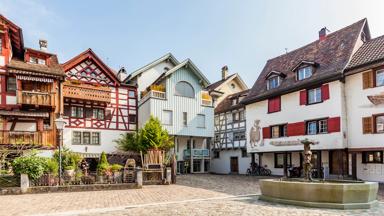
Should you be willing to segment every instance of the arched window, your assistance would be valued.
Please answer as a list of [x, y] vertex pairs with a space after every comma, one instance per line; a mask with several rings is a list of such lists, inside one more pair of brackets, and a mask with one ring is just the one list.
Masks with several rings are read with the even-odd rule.
[[193, 98], [195, 97], [194, 89], [190, 83], [183, 81], [181, 81], [177, 83], [175, 89], [176, 90], [175, 93], [176, 95], [181, 96]]

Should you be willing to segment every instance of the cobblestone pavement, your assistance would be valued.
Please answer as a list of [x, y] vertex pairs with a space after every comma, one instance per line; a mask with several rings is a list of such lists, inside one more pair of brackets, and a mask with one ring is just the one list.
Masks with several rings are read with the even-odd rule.
[[83, 216], [152, 215], [261, 215], [384, 215], [384, 203], [380, 203], [379, 206], [369, 210], [359, 211], [341, 211], [318, 209], [303, 208], [281, 205], [276, 205], [260, 201], [257, 196], [260, 192], [257, 178], [244, 176], [210, 175], [196, 175], [179, 176], [176, 185], [163, 186], [159, 185], [146, 186], [142, 189], [82, 192], [20, 195], [4, 196], [0, 196], [0, 216], [5, 215], [79, 215]]

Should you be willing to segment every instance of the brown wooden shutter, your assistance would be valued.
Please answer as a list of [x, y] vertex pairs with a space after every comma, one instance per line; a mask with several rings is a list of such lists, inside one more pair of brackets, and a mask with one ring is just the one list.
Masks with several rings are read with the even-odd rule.
[[300, 105], [307, 105], [307, 92], [306, 90], [302, 90], [301, 92], [300, 90]]
[[263, 131], [263, 139], [266, 139], [271, 138], [271, 134], [270, 127], [264, 127], [262, 133]]
[[340, 117], [335, 117], [333, 118], [329, 118], [328, 121], [328, 133], [336, 132], [340, 132]]
[[325, 84], [321, 86], [321, 92], [322, 100], [324, 101], [329, 99], [330, 97], [329, 89], [329, 85], [327, 84]]
[[362, 121], [363, 134], [369, 134], [373, 133], [373, 117], [364, 117], [363, 116]]
[[369, 71], [362, 74], [363, 85], [363, 89], [372, 88], [374, 87], [374, 73], [373, 71]]

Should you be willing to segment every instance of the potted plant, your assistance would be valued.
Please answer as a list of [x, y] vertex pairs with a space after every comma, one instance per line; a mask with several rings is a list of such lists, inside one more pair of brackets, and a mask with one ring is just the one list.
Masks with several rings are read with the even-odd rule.
[[53, 159], [47, 159], [46, 162], [46, 169], [48, 184], [49, 185], [51, 186], [56, 184], [56, 178], [58, 174], [58, 163]]
[[114, 164], [112, 165], [111, 165], [110, 169], [113, 174], [113, 178], [115, 181], [119, 181], [119, 183], [122, 179], [121, 180], [122, 174], [121, 169], [122, 171], [123, 166], [119, 164]]
[[100, 160], [97, 166], [98, 181], [102, 183], [104, 179], [104, 175], [105, 176], [110, 174], [110, 164], [108, 162], [106, 155], [107, 154], [103, 151], [101, 154]]

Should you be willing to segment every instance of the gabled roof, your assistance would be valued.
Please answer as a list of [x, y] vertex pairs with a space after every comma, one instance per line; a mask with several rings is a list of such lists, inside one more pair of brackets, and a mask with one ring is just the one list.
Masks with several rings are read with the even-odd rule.
[[[362, 31], [364, 31], [367, 37], [370, 36], [366, 18], [359, 21], [349, 26], [345, 27], [326, 36], [325, 40], [317, 40], [300, 48], [277, 57], [268, 60], [265, 66], [251, 90], [248, 96], [244, 99], [243, 103], [247, 104], [263, 100], [280, 95], [296, 91], [326, 82], [340, 79], [345, 68], [350, 60]], [[316, 62], [318, 65], [315, 71], [311, 77], [297, 82], [295, 74], [291, 71], [296, 65], [301, 63], [303, 61]], [[266, 75], [273, 70], [287, 74], [287, 77], [281, 82], [280, 86], [274, 89], [267, 90], [267, 84]]]
[[246, 106], [239, 101], [239, 103], [235, 105], [232, 105], [232, 100], [243, 96], [247, 96], [249, 92], [248, 88], [247, 90], [246, 90], [229, 95], [218, 104], [215, 109], [215, 114], [226, 112], [231, 110], [240, 108]]
[[237, 78], [240, 84], [244, 89], [248, 89], [248, 87], [247, 86], [238, 73], [235, 73], [228, 76], [224, 79], [222, 79], [208, 86], [206, 89], [211, 92], [212, 91], [216, 91], [225, 83], [229, 82], [234, 79]]
[[90, 48], [69, 60], [63, 64], [62, 65], [65, 71], [67, 71], [79, 64], [85, 60], [89, 59], [94, 61], [108, 76], [110, 78], [118, 85], [120, 85], [120, 82], [116, 75], [114, 71], [105, 64], [92, 50]]
[[354, 69], [357, 69], [384, 61], [384, 35], [381, 36], [364, 43], [357, 51], [353, 56], [353, 57], [346, 69], [346, 71], [350, 71]]
[[176, 66], [169, 70], [163, 73], [154, 83], [156, 83], [162, 80], [175, 72], [181, 68], [185, 67], [189, 68], [193, 69], [192, 70], [199, 79], [200, 77], [201, 84], [205, 87], [209, 85], [210, 83], [209, 81], [204, 75], [190, 59], [187, 59], [185, 60]]
[[180, 64], [178, 60], [170, 53], [167, 53], [167, 54], [142, 67], [137, 70], [133, 72], [129, 75], [128, 76], [123, 82], [125, 82], [134, 78], [142, 73], [147, 70], [167, 60], [171, 62], [175, 65], [176, 65]]
[[22, 29], [11, 21], [1, 14], [0, 15], [0, 24], [4, 23], [5, 24], [9, 27], [12, 46], [14, 54], [20, 58], [22, 57], [24, 49], [24, 43], [23, 38]]

